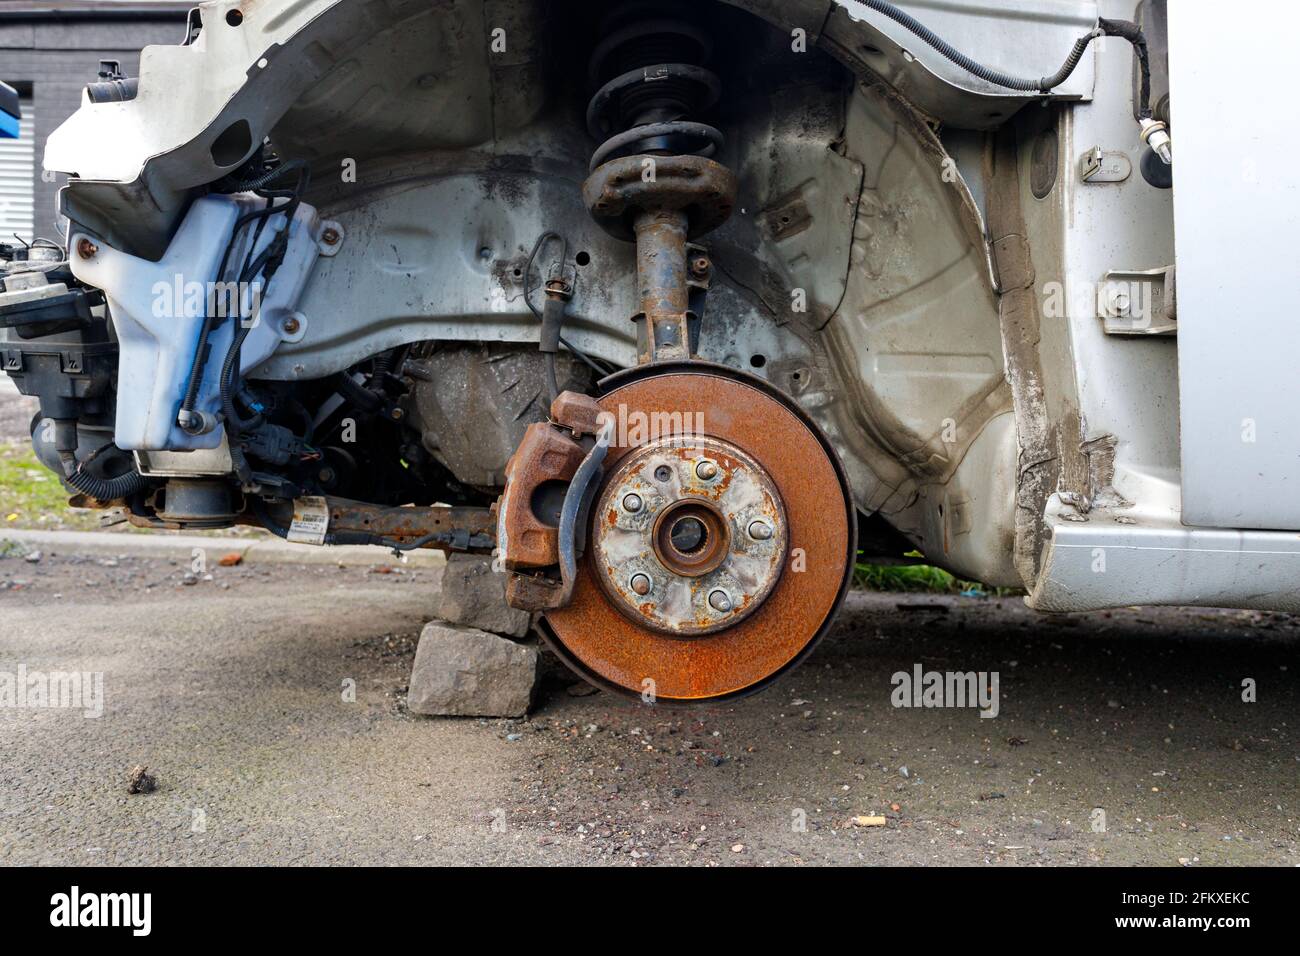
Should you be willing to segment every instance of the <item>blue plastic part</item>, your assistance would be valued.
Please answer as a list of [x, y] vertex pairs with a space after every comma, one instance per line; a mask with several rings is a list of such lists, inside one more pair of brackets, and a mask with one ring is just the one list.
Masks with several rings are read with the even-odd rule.
[[16, 139], [19, 135], [19, 121], [18, 117], [12, 116], [6, 112], [0, 111], [0, 138], [7, 138]]

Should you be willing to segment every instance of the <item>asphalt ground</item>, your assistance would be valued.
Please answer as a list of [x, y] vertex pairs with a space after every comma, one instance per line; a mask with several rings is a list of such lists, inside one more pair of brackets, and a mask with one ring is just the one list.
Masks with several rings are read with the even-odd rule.
[[[186, 584], [189, 562], [134, 556], [80, 555], [47, 548], [37, 562], [12, 552], [0, 560], [0, 673], [64, 671], [102, 675], [102, 692], [89, 707], [0, 706], [0, 864], [776, 864], [1170, 865], [1299, 864], [1300, 746], [1295, 738], [1299, 621], [1289, 615], [1195, 609], [1143, 609], [1054, 617], [1036, 616], [1015, 599], [853, 593], [837, 626], [803, 667], [760, 695], [718, 707], [676, 710], [591, 692], [552, 660], [534, 714], [523, 720], [424, 718], [408, 714], [403, 697], [419, 629], [434, 607], [441, 569], [270, 565], [212, 566]], [[895, 675], [922, 672], [998, 674], [997, 717], [982, 718], [975, 707], [898, 707]], [[146, 765], [158, 789], [128, 794], [128, 772]], [[1242, 700], [1246, 680], [1254, 681], [1255, 702]]]

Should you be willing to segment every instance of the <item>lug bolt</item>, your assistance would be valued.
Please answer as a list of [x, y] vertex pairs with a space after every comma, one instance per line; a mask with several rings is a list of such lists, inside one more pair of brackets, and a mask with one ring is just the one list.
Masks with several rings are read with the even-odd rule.
[[629, 493], [624, 498], [622, 503], [625, 510], [630, 513], [637, 513], [643, 508], [643, 502], [640, 496], [634, 493]]
[[714, 610], [725, 613], [731, 610], [733, 606], [732, 601], [725, 591], [719, 589], [711, 592], [708, 599], [710, 605]]
[[638, 573], [633, 575], [630, 581], [631, 589], [637, 594], [643, 596], [648, 594], [651, 589], [651, 582], [649, 576], [643, 573]]
[[695, 470], [698, 477], [703, 480], [707, 481], [712, 479], [718, 475], [718, 467], [716, 463], [706, 459], [698, 463]]
[[748, 532], [751, 537], [756, 540], [767, 540], [771, 538], [773, 533], [772, 527], [764, 521], [756, 520], [749, 525]]

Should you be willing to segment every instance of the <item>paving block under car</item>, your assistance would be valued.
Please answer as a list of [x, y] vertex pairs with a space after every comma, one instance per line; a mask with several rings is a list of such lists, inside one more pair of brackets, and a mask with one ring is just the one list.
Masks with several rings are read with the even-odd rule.
[[527, 645], [475, 628], [435, 621], [424, 626], [417, 648], [408, 690], [408, 707], [413, 713], [436, 716], [477, 716], [520, 717], [528, 713], [539, 678], [540, 652], [536, 646]]
[[448, 557], [442, 581], [440, 603], [437, 616], [446, 621], [514, 637], [522, 637], [528, 632], [531, 618], [529, 612], [510, 607], [505, 601], [506, 575], [492, 570], [490, 558], [465, 554], [453, 554]]

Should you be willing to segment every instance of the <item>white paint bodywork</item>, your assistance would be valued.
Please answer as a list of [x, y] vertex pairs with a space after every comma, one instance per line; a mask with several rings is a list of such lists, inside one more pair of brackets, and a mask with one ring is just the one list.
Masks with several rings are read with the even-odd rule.
[[[1257, 18], [1207, 17], [1183, 2], [1170, 8], [1171, 94], [1178, 136], [1174, 180], [1174, 221], [1177, 241], [1183, 519], [1187, 525], [1259, 529], [1300, 529], [1300, 386], [1295, 347], [1300, 306], [1300, 258], [1294, 247], [1300, 232], [1300, 184], [1295, 173], [1300, 141], [1286, 68], [1293, 55], [1290, 41], [1300, 29], [1300, 8], [1293, 4], [1270, 5], [1266, 30]], [[1250, 50], [1250, 69], [1242, 84], [1225, 81], [1219, 56], [1224, 49]]]

